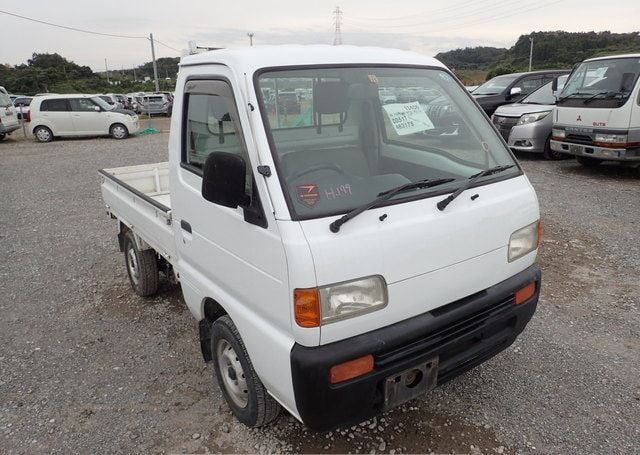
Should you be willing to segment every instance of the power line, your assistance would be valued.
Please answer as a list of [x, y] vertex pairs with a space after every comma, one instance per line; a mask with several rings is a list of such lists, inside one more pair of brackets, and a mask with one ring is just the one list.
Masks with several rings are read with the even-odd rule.
[[53, 23], [37, 19], [24, 16], [6, 11], [0, 9], [0, 13], [8, 15], [26, 20], [64, 29], [85, 33], [104, 36], [120, 38], [131, 39], [148, 39], [147, 37], [143, 36], [121, 35], [98, 32], [71, 27]]
[[155, 38], [154, 39], [155, 43], [157, 43], [169, 49], [170, 49], [179, 53], [183, 52], [182, 51], [166, 44], [162, 42]]
[[[407, 19], [414, 19], [418, 16], [429, 16], [437, 14], [444, 12], [448, 12], [452, 10], [456, 10], [464, 6], [477, 2], [477, 0], [468, 0], [460, 3], [456, 5], [451, 6], [434, 10], [424, 11], [396, 17], [373, 18], [365, 17], [359, 17], [359, 19], [370, 21], [386, 21], [384, 22], [393, 21]], [[480, 0], [479, 4], [480, 3], [487, 0]]]

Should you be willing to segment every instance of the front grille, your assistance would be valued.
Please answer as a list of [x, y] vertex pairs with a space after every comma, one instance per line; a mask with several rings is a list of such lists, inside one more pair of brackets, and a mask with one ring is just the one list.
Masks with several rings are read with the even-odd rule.
[[582, 144], [589, 145], [593, 143], [593, 140], [591, 136], [578, 134], [568, 134], [565, 140], [569, 142], [577, 143]]
[[506, 117], [502, 116], [494, 115], [492, 119], [493, 123], [497, 128], [499, 132], [505, 140], [508, 140], [511, 129], [517, 124], [518, 118], [516, 117]]
[[[514, 299], [511, 295], [509, 298], [461, 317], [444, 325], [436, 331], [398, 347], [374, 354], [376, 367], [383, 367], [410, 357], [415, 357], [432, 351], [440, 356], [441, 363], [457, 353], [447, 349], [447, 344], [463, 336], [479, 329], [489, 320], [508, 310], [513, 306]], [[444, 307], [436, 309], [430, 312], [434, 317], [443, 316], [448, 306], [459, 307], [458, 302], [454, 302]]]

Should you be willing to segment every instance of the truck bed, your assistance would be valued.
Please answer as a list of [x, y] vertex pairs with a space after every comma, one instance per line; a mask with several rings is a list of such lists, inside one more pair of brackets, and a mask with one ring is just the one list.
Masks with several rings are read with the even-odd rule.
[[108, 213], [122, 222], [159, 254], [172, 263], [176, 256], [172, 226], [171, 203], [169, 188], [168, 162], [130, 166], [100, 170], [102, 196], [107, 208]]

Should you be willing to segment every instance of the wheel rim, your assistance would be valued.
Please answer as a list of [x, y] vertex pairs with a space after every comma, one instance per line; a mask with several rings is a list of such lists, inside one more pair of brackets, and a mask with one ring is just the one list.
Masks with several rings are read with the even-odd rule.
[[121, 138], [125, 137], [125, 131], [124, 127], [120, 126], [115, 126], [114, 128], [113, 126], [112, 132], [113, 136], [117, 138]]
[[139, 269], [135, 252], [134, 248], [130, 248], [127, 253], [127, 266], [129, 270], [131, 278], [135, 285], [137, 285], [139, 281]]
[[50, 139], [50, 135], [49, 131], [43, 128], [41, 128], [37, 130], [36, 134], [37, 138], [41, 141], [47, 141]]
[[221, 377], [225, 388], [229, 396], [235, 404], [243, 409], [248, 403], [248, 389], [245, 374], [237, 354], [231, 345], [227, 340], [221, 339], [217, 345], [216, 354], [219, 367], [218, 373]]

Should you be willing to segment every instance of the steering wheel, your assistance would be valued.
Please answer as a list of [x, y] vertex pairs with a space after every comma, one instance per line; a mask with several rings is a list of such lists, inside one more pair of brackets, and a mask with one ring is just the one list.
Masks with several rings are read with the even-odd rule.
[[309, 167], [305, 169], [300, 170], [292, 174], [289, 178], [290, 181], [293, 181], [309, 173], [324, 169], [334, 171], [340, 174], [344, 175], [345, 171], [339, 166], [335, 164], [329, 163], [320, 163]]

